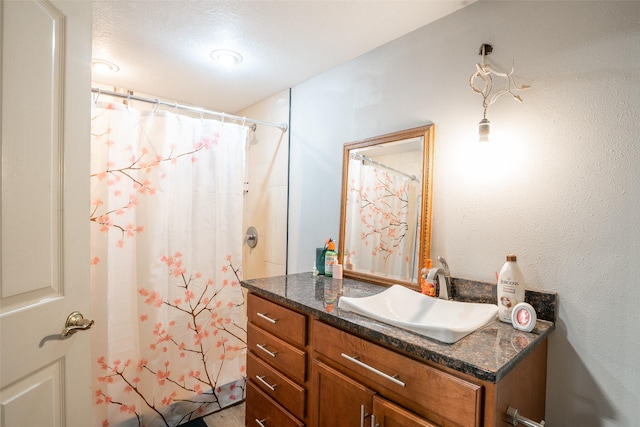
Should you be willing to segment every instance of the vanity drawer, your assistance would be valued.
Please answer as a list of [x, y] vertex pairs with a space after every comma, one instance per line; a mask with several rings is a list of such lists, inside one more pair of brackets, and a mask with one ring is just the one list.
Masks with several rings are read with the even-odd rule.
[[305, 382], [306, 362], [306, 352], [299, 349], [270, 334], [249, 322], [247, 335], [249, 349], [258, 357], [287, 375], [301, 383]]
[[304, 419], [305, 407], [305, 389], [281, 374], [265, 362], [256, 357], [252, 352], [247, 353], [247, 375], [260, 389], [283, 406], [295, 416], [300, 419]]
[[306, 316], [259, 297], [249, 292], [247, 307], [249, 321], [266, 331], [286, 341], [301, 347], [306, 346]]
[[252, 383], [252, 381], [247, 381], [246, 418], [245, 425], [253, 427], [302, 427], [305, 425], [299, 421]]
[[428, 418], [445, 425], [481, 426], [482, 386], [471, 383], [444, 372], [320, 322], [315, 320], [313, 332], [313, 347], [315, 352], [347, 374], [355, 377], [381, 394]]

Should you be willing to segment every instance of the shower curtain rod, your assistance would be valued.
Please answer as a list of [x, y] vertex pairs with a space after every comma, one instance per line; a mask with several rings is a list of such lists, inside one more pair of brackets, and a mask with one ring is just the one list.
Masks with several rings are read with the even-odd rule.
[[127, 93], [121, 93], [112, 91], [104, 90], [97, 88], [93, 88], [90, 90], [98, 95], [94, 99], [96, 102], [100, 95], [103, 95], [126, 99], [127, 101], [132, 100], [154, 104], [159, 107], [160, 105], [202, 114], [206, 114], [220, 117], [222, 121], [228, 120], [256, 125], [261, 125], [279, 128], [284, 134], [288, 129], [288, 124], [284, 123], [279, 124], [252, 119], [246, 117], [242, 117], [200, 108], [157, 99], [146, 98]]
[[415, 175], [410, 175], [404, 172], [398, 170], [386, 165], [376, 161], [361, 154], [351, 153], [351, 158], [355, 160], [362, 161], [364, 165], [364, 163], [374, 164], [375, 165], [396, 173], [409, 178], [413, 181], [419, 181]]

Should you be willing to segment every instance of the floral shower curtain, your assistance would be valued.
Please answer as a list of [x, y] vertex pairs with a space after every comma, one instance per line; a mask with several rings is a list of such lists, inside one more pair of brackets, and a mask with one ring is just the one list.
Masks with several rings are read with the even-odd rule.
[[182, 116], [166, 111], [141, 112], [122, 104], [94, 104], [92, 113], [91, 206], [91, 264], [92, 310], [95, 322], [92, 346], [95, 361], [94, 418], [96, 426], [175, 426], [214, 411], [244, 398], [246, 331], [244, 297], [239, 283], [242, 241], [243, 183], [247, 128], [235, 124]]
[[350, 159], [348, 175], [350, 179], [347, 196], [346, 219], [350, 233], [345, 240], [345, 263], [351, 264], [353, 269], [397, 279], [409, 280], [413, 273], [411, 267], [415, 258], [414, 235], [417, 231], [417, 222], [415, 208], [408, 202], [419, 197], [416, 183], [409, 178], [362, 162], [355, 159]]

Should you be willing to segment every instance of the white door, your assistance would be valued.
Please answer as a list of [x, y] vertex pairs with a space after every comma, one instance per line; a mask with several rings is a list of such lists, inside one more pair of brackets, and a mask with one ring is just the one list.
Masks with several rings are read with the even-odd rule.
[[2, 136], [0, 221], [1, 225], [0, 328], [0, 426], [5, 427], [83, 427], [91, 424], [90, 353], [90, 328], [62, 338], [61, 334], [67, 316], [76, 310], [89, 317], [89, 174], [91, 55], [91, 1], [1, 0], [0, 7], [2, 107], [0, 123]]

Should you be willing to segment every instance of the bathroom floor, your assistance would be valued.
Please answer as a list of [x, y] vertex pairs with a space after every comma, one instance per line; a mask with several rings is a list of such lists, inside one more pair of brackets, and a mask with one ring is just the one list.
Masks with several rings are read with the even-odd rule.
[[209, 427], [245, 427], [245, 402], [234, 406], [204, 417], [204, 420]]

